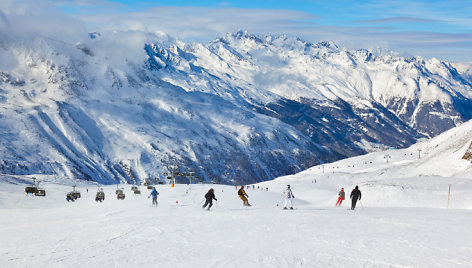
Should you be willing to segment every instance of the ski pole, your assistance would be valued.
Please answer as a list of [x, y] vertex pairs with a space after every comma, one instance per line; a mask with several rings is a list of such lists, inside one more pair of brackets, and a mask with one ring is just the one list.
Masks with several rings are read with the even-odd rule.
[[364, 209], [363, 203], [362, 203], [360, 199], [359, 201], [361, 205], [362, 209]]

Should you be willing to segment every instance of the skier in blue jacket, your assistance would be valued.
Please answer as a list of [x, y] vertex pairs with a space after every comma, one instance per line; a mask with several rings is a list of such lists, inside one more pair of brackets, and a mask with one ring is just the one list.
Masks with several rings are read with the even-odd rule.
[[159, 194], [154, 186], [153, 189], [150, 194], [149, 197], [153, 196], [152, 197], [152, 204], [157, 206], [158, 205], [157, 201], [157, 197]]

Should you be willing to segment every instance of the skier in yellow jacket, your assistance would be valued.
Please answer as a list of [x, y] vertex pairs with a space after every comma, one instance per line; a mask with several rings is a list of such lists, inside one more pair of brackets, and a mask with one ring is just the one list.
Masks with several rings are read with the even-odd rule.
[[247, 200], [248, 195], [246, 193], [244, 189], [244, 186], [240, 186], [242, 187], [238, 190], [238, 195], [243, 202], [244, 205], [247, 206], [251, 206], [248, 202], [248, 198]]

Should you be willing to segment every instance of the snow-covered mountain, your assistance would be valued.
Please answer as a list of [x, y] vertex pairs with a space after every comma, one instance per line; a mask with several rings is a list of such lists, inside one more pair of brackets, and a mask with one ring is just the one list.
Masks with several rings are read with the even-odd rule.
[[109, 183], [161, 177], [169, 164], [178, 164], [183, 170], [192, 169], [205, 181], [238, 182], [254, 182], [296, 172], [317, 164], [362, 154], [379, 148], [409, 146], [422, 137], [431, 137], [472, 118], [472, 84], [470, 76], [457, 70], [452, 64], [436, 60], [397, 57], [390, 52], [361, 50], [349, 51], [329, 42], [313, 44], [294, 38], [265, 36], [258, 37], [240, 30], [205, 44], [197, 43], [187, 44], [166, 35], [135, 32], [95, 33], [75, 44], [37, 37], [27, 41], [5, 39], [0, 42], [0, 103], [1, 141], [3, 149], [0, 154], [2, 173], [23, 174], [44, 173]]

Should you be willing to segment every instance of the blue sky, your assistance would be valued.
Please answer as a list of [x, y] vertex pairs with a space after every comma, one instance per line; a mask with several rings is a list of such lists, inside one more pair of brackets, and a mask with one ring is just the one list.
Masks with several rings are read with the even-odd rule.
[[[407, 30], [412, 31], [416, 30], [425, 31], [447, 31], [453, 33], [458, 33], [472, 30], [471, 20], [472, 0], [400, 0], [396, 1], [380, 0], [317, 0], [293, 0], [287, 1], [265, 0], [252, 1], [248, 0], [230, 1], [193, 1], [181, 0], [147, 1], [113, 0], [108, 3], [116, 3], [113, 9], [117, 12], [142, 12], [153, 7], [173, 6], [178, 7], [234, 8], [253, 9], [275, 9], [299, 11], [308, 13], [317, 16], [316, 22], [322, 25], [342, 26], [363, 25], [370, 24], [379, 27], [392, 27], [391, 31]], [[111, 7], [105, 4], [93, 6], [71, 4], [64, 5], [64, 9], [72, 13], [89, 12], [97, 12]]]
[[[472, 0], [398, 0], [394, 1], [384, 0], [299, 0], [281, 1], [277, 0], [201, 1], [171, 0], [153, 1], [108, 0], [35, 0], [36, 6], [31, 6], [31, 1], [23, 0], [1, 0], [16, 7], [22, 2], [36, 13], [38, 9], [51, 10], [52, 6], [60, 12], [81, 20], [88, 31], [123, 30], [136, 30], [154, 32], [163, 32], [187, 42], [195, 41], [206, 42], [232, 31], [243, 29], [255, 34], [264, 35], [268, 34], [296, 36], [311, 42], [325, 41], [334, 41], [347, 48], [385, 48], [396, 51], [403, 55], [417, 55], [452, 61], [472, 61]], [[0, 2], [0, 14], [5, 9]]]

